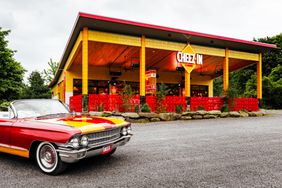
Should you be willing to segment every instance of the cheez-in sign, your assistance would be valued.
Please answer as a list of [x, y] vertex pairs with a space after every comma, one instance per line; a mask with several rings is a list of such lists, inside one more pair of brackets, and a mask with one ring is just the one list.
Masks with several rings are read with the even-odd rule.
[[194, 64], [196, 61], [196, 64], [202, 65], [203, 63], [203, 56], [199, 54], [192, 54], [188, 53], [178, 52], [177, 55], [177, 61], [183, 63], [187, 63]]
[[190, 45], [189, 43], [182, 51], [183, 52], [177, 52], [176, 58], [179, 63], [188, 64], [195, 64], [195, 63], [199, 65], [202, 65], [203, 63], [203, 56], [199, 54], [196, 54], [195, 52]]

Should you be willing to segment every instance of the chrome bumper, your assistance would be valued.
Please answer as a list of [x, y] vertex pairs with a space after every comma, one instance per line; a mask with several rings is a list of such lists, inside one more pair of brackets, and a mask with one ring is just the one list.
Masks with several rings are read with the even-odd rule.
[[103, 147], [106, 146], [111, 145], [113, 150], [119, 146], [122, 146], [126, 144], [130, 139], [132, 135], [126, 135], [128, 136], [123, 136], [115, 140], [109, 142], [105, 142], [94, 146], [90, 146], [87, 148], [85, 148], [77, 150], [70, 149], [59, 147], [57, 150], [58, 153], [62, 161], [68, 163], [73, 163], [78, 161], [84, 158], [100, 155], [102, 154]]

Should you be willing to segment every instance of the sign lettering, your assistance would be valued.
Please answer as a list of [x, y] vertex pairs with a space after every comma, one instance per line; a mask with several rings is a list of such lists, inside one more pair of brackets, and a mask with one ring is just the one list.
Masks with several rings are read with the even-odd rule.
[[177, 53], [176, 57], [178, 62], [181, 63], [195, 64], [195, 63], [199, 65], [202, 65], [203, 63], [203, 56], [199, 54], [194, 54], [181, 52], [177, 52]]

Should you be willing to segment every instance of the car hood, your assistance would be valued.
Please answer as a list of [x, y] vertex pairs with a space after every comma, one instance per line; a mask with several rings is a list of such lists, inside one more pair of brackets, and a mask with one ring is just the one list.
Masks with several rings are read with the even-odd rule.
[[82, 134], [84, 134], [94, 132], [98, 132], [119, 127], [122, 127], [128, 125], [129, 123], [121, 119], [103, 117], [83, 116], [66, 116], [68, 117], [56, 118], [51, 118], [37, 119], [34, 121], [38, 122], [52, 124], [62, 125], [72, 127], [80, 130]]

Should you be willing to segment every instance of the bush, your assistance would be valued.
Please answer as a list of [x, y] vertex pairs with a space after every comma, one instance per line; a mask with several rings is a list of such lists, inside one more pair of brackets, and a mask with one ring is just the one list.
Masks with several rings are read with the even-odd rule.
[[159, 113], [165, 112], [166, 106], [164, 103], [165, 98], [169, 91], [167, 86], [165, 84], [161, 83], [162, 84], [158, 85], [158, 89], [156, 95], [156, 101], [158, 105], [156, 107], [156, 112]]
[[281, 78], [282, 72], [282, 66], [280, 65], [276, 66], [278, 67], [273, 68], [269, 76], [268, 77], [264, 76], [263, 79], [263, 94], [262, 103], [264, 108], [271, 108], [278, 109], [282, 109], [282, 102], [281, 98], [282, 94], [282, 76]]
[[221, 109], [221, 112], [229, 112], [229, 108], [228, 105], [223, 105]]
[[141, 112], [151, 112], [151, 110], [148, 104], [146, 102], [141, 108]]
[[240, 112], [246, 112], [247, 114], [248, 110], [244, 109], [241, 109]]
[[200, 111], [204, 110], [203, 106], [199, 105], [198, 107], [198, 111]]
[[183, 105], [177, 105], [176, 108], [176, 113], [177, 113], [181, 114], [183, 109], [182, 106]]
[[98, 112], [103, 112], [104, 110], [104, 104], [102, 103], [100, 104], [99, 104], [98, 108]]
[[139, 113], [139, 105], [135, 105], [134, 107], [134, 111], [135, 113]]
[[131, 85], [125, 83], [123, 88], [122, 91], [122, 105], [124, 109], [125, 112], [128, 112], [130, 110], [131, 106], [131, 102], [133, 95], [134, 94], [132, 90]]

